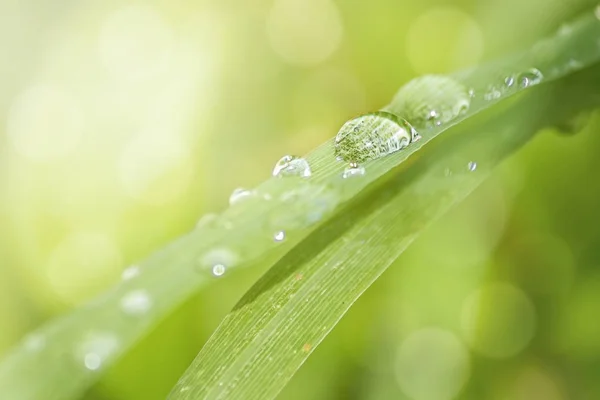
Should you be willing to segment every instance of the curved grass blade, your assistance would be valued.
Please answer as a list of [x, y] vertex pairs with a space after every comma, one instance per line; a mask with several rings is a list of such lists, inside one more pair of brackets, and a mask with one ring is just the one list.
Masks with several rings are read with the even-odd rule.
[[[306, 156], [315, 175], [305, 181], [270, 179], [258, 187], [251, 199], [226, 210], [222, 215], [169, 245], [140, 264], [139, 276], [125, 281], [87, 305], [51, 322], [22, 341], [0, 364], [0, 394], [15, 400], [28, 399], [61, 400], [75, 398], [100, 378], [103, 370], [107, 368], [171, 311], [197, 291], [215, 280], [211, 271], [213, 264], [226, 262], [227, 269], [247, 266], [267, 253], [275, 260], [321, 226], [326, 229], [330, 218], [343, 217], [346, 202], [358, 196], [366, 196], [384, 181], [388, 172], [395, 168], [442, 132], [465, 119], [469, 119], [502, 99], [522, 92], [529, 87], [508, 91], [492, 101], [475, 96], [467, 113], [443, 126], [420, 129], [423, 140], [383, 159], [365, 163], [368, 173], [361, 179], [342, 179], [341, 174], [345, 166], [333, 157], [331, 140]], [[544, 82], [550, 82], [594, 63], [600, 59], [600, 49], [595, 42], [600, 34], [600, 25], [592, 13], [588, 13], [572, 25], [569, 37], [556, 36], [541, 42], [546, 50], [540, 53], [525, 53], [497, 63], [456, 74], [453, 78], [481, 94], [505, 75], [507, 69], [518, 71], [529, 68], [534, 64], [545, 74]], [[287, 235], [284, 245], [273, 240], [273, 232], [284, 228]], [[567, 61], [574, 59], [579, 63], [568, 68], [563, 67]], [[266, 268], [272, 261], [262, 261], [261, 265]]]
[[[570, 117], [588, 107], [599, 105], [600, 69], [594, 68], [567, 80], [563, 88], [558, 84], [543, 87], [514, 103], [504, 112], [491, 118], [486, 114], [469, 127], [457, 126], [445, 139], [438, 142], [411, 167], [395, 172], [368, 195], [360, 196], [350, 203], [342, 213], [320, 228], [278, 262], [240, 301], [216, 331], [170, 394], [169, 400], [200, 399], [269, 399], [274, 398], [355, 301], [411, 243], [425, 227], [475, 189], [501, 160], [520, 148], [541, 128]], [[477, 160], [477, 170], [467, 167], [469, 160]], [[449, 166], [456, 172], [447, 177], [444, 172]]]

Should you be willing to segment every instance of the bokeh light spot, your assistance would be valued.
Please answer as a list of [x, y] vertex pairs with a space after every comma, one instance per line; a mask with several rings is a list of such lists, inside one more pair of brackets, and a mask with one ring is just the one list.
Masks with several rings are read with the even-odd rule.
[[158, 12], [149, 6], [133, 5], [118, 10], [108, 16], [103, 25], [99, 34], [98, 47], [99, 55], [102, 63], [115, 79], [128, 81], [138, 81], [152, 78], [168, 70], [174, 41], [173, 32]]
[[507, 358], [515, 355], [522, 351], [529, 343], [535, 333], [536, 319], [535, 309], [531, 301], [523, 291], [512, 285], [504, 283], [494, 283], [483, 287], [468, 296], [463, 305], [461, 320], [464, 337], [471, 347], [481, 354], [491, 358]]
[[272, 47], [277, 54], [290, 64], [308, 66], [320, 63], [327, 59], [339, 46], [343, 35], [343, 29], [340, 15], [334, 3], [329, 0], [275, 0], [267, 20], [267, 33]]
[[119, 163], [119, 177], [122, 185], [128, 195], [142, 203], [153, 205], [162, 205], [173, 201], [181, 196], [189, 187], [193, 173], [190, 152], [181, 139], [175, 135], [163, 134], [141, 134], [131, 139], [122, 152]]
[[16, 152], [32, 161], [41, 162], [50, 161], [64, 156], [73, 151], [80, 140], [82, 134], [84, 117], [77, 100], [61, 88], [46, 84], [32, 86], [24, 90], [15, 100], [9, 112], [7, 123], [7, 135]]
[[482, 32], [476, 21], [463, 11], [453, 7], [440, 7], [431, 9], [416, 19], [409, 29], [407, 37], [407, 55], [416, 73], [437, 73], [448, 72], [475, 64], [480, 60], [484, 49], [484, 41]]
[[404, 393], [416, 400], [447, 400], [456, 397], [470, 376], [470, 364], [468, 351], [458, 338], [453, 333], [437, 328], [426, 328], [412, 333], [401, 345], [398, 352], [396, 366], [397, 380]]

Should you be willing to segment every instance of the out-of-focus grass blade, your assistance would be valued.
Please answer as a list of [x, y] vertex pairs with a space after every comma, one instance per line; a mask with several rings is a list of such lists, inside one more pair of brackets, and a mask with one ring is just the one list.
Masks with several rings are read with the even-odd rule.
[[[470, 193], [485, 179], [496, 164], [526, 143], [539, 129], [567, 118], [588, 107], [600, 105], [600, 70], [595, 68], [568, 79], [563, 84], [550, 85], [521, 98], [498, 116], [484, 115], [468, 126], [457, 125], [444, 139], [427, 148], [419, 160], [408, 168], [395, 171], [373, 191], [352, 201], [341, 213], [307, 238], [277, 263], [242, 299], [225, 319], [185, 374], [171, 392], [170, 400], [197, 399], [269, 399], [276, 396], [298, 369], [357, 299], [431, 222]], [[446, 174], [447, 169], [454, 172], [450, 175]]]

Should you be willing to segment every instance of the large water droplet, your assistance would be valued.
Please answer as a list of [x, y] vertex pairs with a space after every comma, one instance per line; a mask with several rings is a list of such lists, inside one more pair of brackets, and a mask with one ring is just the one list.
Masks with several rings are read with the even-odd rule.
[[358, 163], [379, 158], [404, 148], [421, 137], [407, 121], [388, 112], [375, 112], [355, 118], [345, 123], [336, 136], [334, 147], [335, 156], [339, 159], [352, 163]]
[[120, 346], [120, 342], [115, 335], [107, 333], [95, 333], [88, 336], [79, 344], [76, 350], [75, 355], [83, 364], [85, 368], [91, 371], [96, 371], [100, 369], [107, 359], [113, 356]]
[[140, 274], [140, 267], [136, 265], [132, 265], [123, 270], [123, 271], [121, 276], [123, 281], [132, 279], [136, 277]]
[[354, 177], [363, 176], [365, 173], [365, 169], [363, 166], [359, 166], [359, 165], [354, 164], [352, 165], [351, 165], [345, 169], [342, 175], [343, 178], [346, 179]]
[[401, 115], [417, 128], [443, 125], [468, 111], [473, 93], [455, 79], [441, 75], [424, 75], [410, 81], [399, 90], [388, 109], [392, 110], [396, 114]]
[[202, 270], [210, 269], [210, 270], [213, 275], [218, 277], [223, 275], [227, 268], [231, 268], [237, 264], [239, 260], [239, 256], [234, 252], [227, 248], [218, 248], [208, 251], [200, 260], [200, 266]]
[[303, 158], [298, 157], [290, 155], [286, 155], [279, 160], [276, 164], [273, 171], [272, 175], [276, 177], [286, 177], [293, 176], [302, 177], [306, 178], [311, 176], [311, 170], [309, 165], [307, 161]]
[[141, 315], [146, 313], [150, 309], [152, 305], [152, 301], [148, 294], [145, 290], [135, 290], [126, 294], [121, 300], [120, 304], [122, 309], [126, 314], [133, 315]]
[[543, 75], [537, 68], [532, 68], [523, 72], [518, 75], [518, 81], [521, 88], [525, 88], [539, 84], [543, 79]]
[[229, 200], [229, 204], [232, 206], [236, 204], [238, 204], [246, 200], [255, 196], [255, 192], [254, 191], [242, 188], [236, 188], [232, 193], [230, 196]]

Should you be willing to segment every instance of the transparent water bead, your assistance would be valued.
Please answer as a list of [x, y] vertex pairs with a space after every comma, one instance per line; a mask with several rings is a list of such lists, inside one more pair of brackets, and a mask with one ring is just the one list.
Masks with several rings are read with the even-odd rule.
[[211, 225], [217, 221], [218, 217], [217, 215], [212, 213], [210, 213], [203, 215], [197, 222], [195, 228], [197, 229], [201, 229], [207, 227]]
[[405, 148], [412, 142], [417, 141], [420, 137], [416, 130], [405, 120], [389, 112], [381, 111], [360, 116], [345, 123], [335, 137], [334, 154], [338, 159], [351, 163], [358, 163], [379, 158]]
[[135, 290], [126, 294], [121, 300], [120, 305], [123, 312], [129, 315], [140, 315], [144, 314], [149, 311], [152, 306], [152, 301], [148, 293], [144, 290]]
[[236, 265], [239, 260], [239, 256], [231, 250], [227, 248], [217, 248], [207, 252], [200, 260], [200, 265], [203, 271], [204, 269], [209, 268], [212, 274], [217, 277], [223, 276], [227, 269]]
[[405, 118], [415, 127], [425, 127], [438, 126], [446, 123], [465, 113], [469, 109], [472, 96], [472, 92], [459, 82], [449, 77], [441, 75], [425, 75], [414, 79], [404, 85], [397, 93], [388, 109]]
[[136, 265], [132, 265], [123, 270], [123, 271], [121, 276], [124, 281], [132, 279], [136, 277], [140, 274], [140, 267]]
[[120, 341], [115, 335], [108, 333], [95, 333], [87, 336], [77, 347], [75, 353], [75, 357], [80, 360], [85, 368], [91, 371], [96, 371], [100, 369], [107, 359], [115, 355], [120, 346]]
[[234, 190], [230, 196], [229, 201], [230, 206], [232, 206], [236, 204], [238, 204], [256, 195], [254, 191], [242, 188], [236, 188]]
[[467, 166], [468, 170], [472, 172], [476, 170], [477, 168], [477, 163], [474, 161], [470, 161]]
[[525, 88], [539, 84], [543, 79], [543, 75], [537, 68], [532, 68], [519, 74], [517, 79], [521, 88]]
[[279, 231], [274, 234], [274, 237], [273, 237], [276, 242], [281, 242], [284, 240], [285, 240], [286, 235], [284, 231]]
[[350, 166], [345, 169], [342, 175], [343, 178], [346, 179], [359, 176], [363, 176], [365, 173], [365, 167], [354, 164], [351, 164]]
[[291, 155], [285, 155], [277, 162], [273, 170], [272, 175], [275, 177], [288, 177], [293, 176], [306, 178], [311, 176], [311, 170], [308, 162], [304, 158], [298, 157]]

